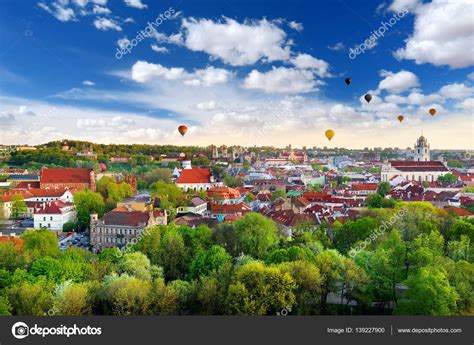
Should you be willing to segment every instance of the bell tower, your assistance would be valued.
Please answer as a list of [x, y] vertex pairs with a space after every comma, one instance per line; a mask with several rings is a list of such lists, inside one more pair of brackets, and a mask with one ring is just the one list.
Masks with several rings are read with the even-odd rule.
[[414, 147], [414, 161], [430, 161], [430, 146], [428, 143], [426, 138], [422, 135], [417, 139], [417, 141]]

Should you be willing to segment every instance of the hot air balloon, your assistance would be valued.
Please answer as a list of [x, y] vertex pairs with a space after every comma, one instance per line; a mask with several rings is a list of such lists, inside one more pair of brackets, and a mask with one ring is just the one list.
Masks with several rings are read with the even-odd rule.
[[329, 141], [333, 138], [335, 133], [334, 132], [332, 129], [329, 129], [325, 131], [325, 134]]
[[404, 120], [404, 116], [402, 115], [400, 115], [397, 117], [400, 122], [402, 122]]
[[372, 95], [370, 94], [366, 94], [364, 97], [368, 104], [372, 99]]
[[183, 136], [185, 135], [188, 129], [188, 127], [184, 125], [180, 125], [178, 128], [179, 133]]
[[100, 161], [99, 165], [101, 169], [102, 172], [105, 172], [107, 169], [107, 167], [105, 163], [101, 162]]
[[345, 82], [347, 85], [351, 84], [352, 79], [351, 78], [347, 78], [346, 77]]
[[431, 108], [430, 110], [429, 108], [429, 112], [433, 117], [436, 113], [436, 109], [435, 108]]

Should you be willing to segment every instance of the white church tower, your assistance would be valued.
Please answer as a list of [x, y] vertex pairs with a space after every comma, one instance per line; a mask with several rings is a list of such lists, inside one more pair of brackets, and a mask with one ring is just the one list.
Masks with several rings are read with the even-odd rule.
[[430, 161], [430, 146], [427, 141], [427, 140], [422, 134], [417, 140], [417, 142], [414, 147], [414, 161]]

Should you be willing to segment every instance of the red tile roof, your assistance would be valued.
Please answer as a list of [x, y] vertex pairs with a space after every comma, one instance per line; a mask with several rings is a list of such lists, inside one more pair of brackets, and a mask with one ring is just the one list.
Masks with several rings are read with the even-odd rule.
[[41, 209], [36, 212], [36, 214], [62, 214], [62, 209], [66, 207], [72, 206], [72, 203], [67, 202], [63, 202], [59, 200], [56, 200], [46, 204], [44, 209]]
[[377, 190], [378, 186], [378, 184], [374, 183], [372, 184], [354, 184], [351, 186], [352, 190], [357, 191], [373, 190]]
[[449, 171], [442, 162], [438, 161], [390, 161], [391, 166], [401, 171]]
[[183, 169], [179, 177], [176, 182], [178, 184], [190, 184], [211, 183], [210, 178], [211, 178], [211, 174], [209, 169], [201, 168], [194, 168], [190, 169]]
[[251, 211], [251, 209], [248, 205], [244, 203], [239, 203], [241, 204], [226, 204], [222, 205], [218, 204], [211, 204], [211, 214], [217, 215], [218, 214], [231, 214], [246, 213]]
[[209, 189], [207, 192], [207, 196], [211, 198], [224, 199], [237, 199], [241, 197], [241, 196], [240, 192], [236, 189], [228, 187], [216, 187]]
[[43, 168], [41, 172], [41, 183], [90, 183], [90, 173], [94, 170], [87, 168]]

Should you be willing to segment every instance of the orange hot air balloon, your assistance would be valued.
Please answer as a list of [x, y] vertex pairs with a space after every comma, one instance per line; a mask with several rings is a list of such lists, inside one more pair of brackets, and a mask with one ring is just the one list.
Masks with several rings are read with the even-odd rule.
[[400, 115], [397, 117], [400, 122], [402, 122], [404, 120], [404, 116], [402, 115]]
[[329, 141], [333, 138], [335, 133], [332, 129], [329, 129], [325, 131], [325, 134]]
[[429, 108], [429, 112], [433, 117], [436, 113], [436, 109], [435, 108], [431, 108], [430, 110]]
[[180, 125], [178, 128], [179, 133], [183, 136], [185, 135], [188, 129], [188, 127], [184, 125]]

